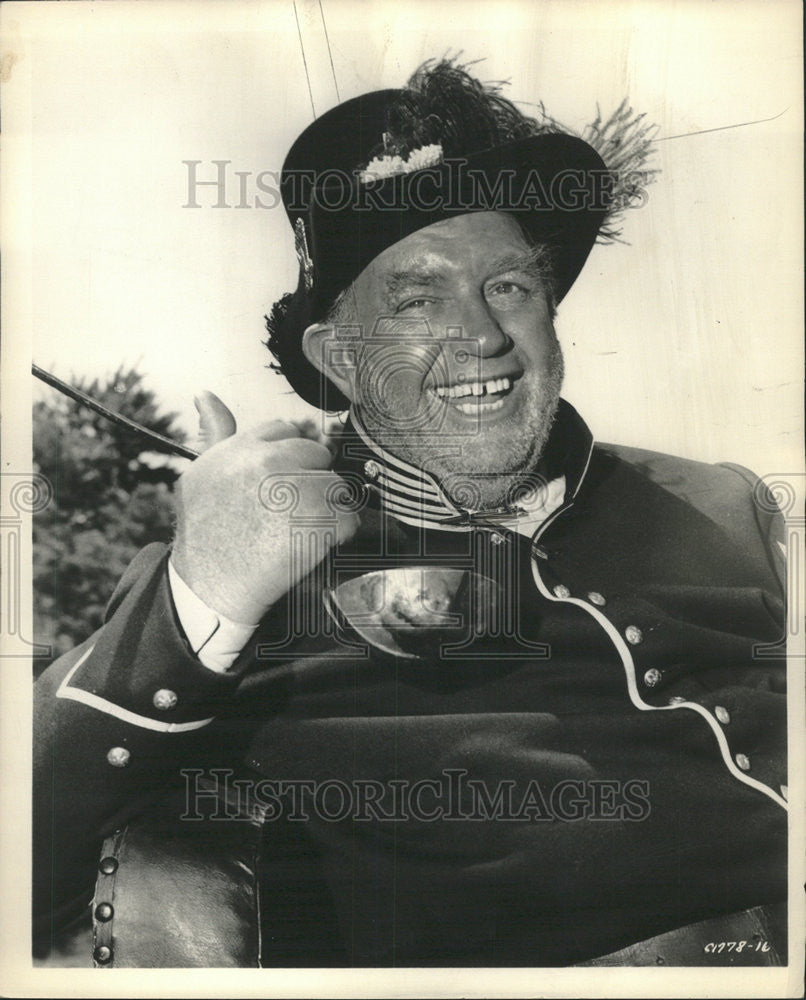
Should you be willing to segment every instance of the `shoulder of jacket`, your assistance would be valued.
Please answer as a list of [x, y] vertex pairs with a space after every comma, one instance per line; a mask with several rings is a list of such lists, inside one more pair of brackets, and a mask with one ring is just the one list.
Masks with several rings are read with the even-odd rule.
[[147, 545], [136, 554], [118, 582], [105, 610], [104, 620], [108, 621], [128, 594], [137, 583], [151, 577], [156, 573], [162, 574], [165, 570], [169, 549], [164, 543], [155, 542]]
[[608, 443], [597, 444], [600, 450], [633, 467], [652, 482], [696, 506], [711, 501], [721, 506], [728, 502], [752, 502], [754, 494], [758, 492], [761, 481], [752, 471], [736, 463], [709, 463], [645, 449]]
[[712, 464], [653, 451], [608, 443], [596, 445], [602, 453], [628, 465], [649, 481], [686, 503], [718, 525], [740, 545], [747, 546], [753, 537], [760, 535], [764, 540], [766, 549], [773, 552], [776, 574], [780, 575], [780, 548], [784, 535], [784, 519], [770, 490], [762, 479], [742, 465], [728, 462]]

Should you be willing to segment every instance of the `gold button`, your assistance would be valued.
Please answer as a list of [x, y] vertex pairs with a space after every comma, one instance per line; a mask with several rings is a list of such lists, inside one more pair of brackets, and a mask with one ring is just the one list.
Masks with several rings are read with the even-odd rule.
[[93, 959], [99, 964], [104, 965], [109, 963], [112, 958], [112, 951], [110, 947], [105, 945], [98, 945], [93, 952]]
[[570, 591], [568, 587], [562, 584], [558, 584], [553, 587], [553, 592], [555, 596], [561, 599], [565, 599], [570, 597]]
[[173, 709], [178, 704], [178, 697], [176, 693], [169, 689], [159, 689], [153, 696], [153, 704], [158, 710], [165, 711]]
[[643, 679], [644, 683], [647, 687], [653, 687], [657, 685], [662, 678], [661, 671], [655, 668], [651, 668], [645, 672]]
[[107, 752], [107, 760], [110, 765], [121, 768], [128, 766], [130, 759], [130, 751], [122, 747], [114, 747]]
[[603, 606], [606, 604], [606, 600], [604, 596], [596, 591], [588, 593], [588, 598], [591, 603], [598, 606]]
[[371, 459], [366, 461], [363, 468], [365, 474], [370, 481], [375, 481], [380, 476], [382, 469], [378, 462]]
[[716, 706], [714, 711], [717, 719], [721, 724], [725, 725], [729, 724], [731, 720], [730, 713], [722, 706]]
[[735, 762], [740, 769], [745, 771], [749, 771], [751, 766], [749, 758], [744, 754], [737, 754], [735, 758]]
[[498, 533], [494, 533], [491, 537], [491, 541], [493, 545], [501, 545], [505, 541], [505, 537]]
[[643, 640], [643, 633], [637, 626], [631, 625], [625, 629], [625, 637], [630, 644], [635, 645], [640, 644]]

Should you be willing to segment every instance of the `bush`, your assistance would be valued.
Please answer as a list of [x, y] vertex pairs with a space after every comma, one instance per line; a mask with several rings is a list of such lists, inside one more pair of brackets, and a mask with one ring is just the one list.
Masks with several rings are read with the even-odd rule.
[[[172, 488], [185, 461], [155, 451], [157, 447], [133, 432], [54, 392], [51, 397], [34, 405], [34, 469], [49, 478], [53, 488], [53, 500], [33, 518], [34, 641], [50, 646], [53, 660], [86, 638], [102, 624], [104, 609], [120, 576], [137, 551], [151, 541], [171, 541], [173, 518]], [[132, 369], [119, 369], [110, 379], [76, 384], [104, 405], [168, 437], [182, 442], [184, 435], [175, 423], [176, 413], [163, 413], [152, 391], [143, 386], [143, 376]], [[36, 660], [37, 673], [51, 660]]]

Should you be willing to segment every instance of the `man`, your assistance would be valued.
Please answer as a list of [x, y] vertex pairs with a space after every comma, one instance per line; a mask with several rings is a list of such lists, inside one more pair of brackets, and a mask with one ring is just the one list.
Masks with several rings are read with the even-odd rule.
[[[38, 937], [58, 947], [91, 916], [95, 965], [378, 965], [765, 964], [785, 962], [780, 903], [786, 896], [785, 665], [769, 655], [784, 630], [778, 516], [750, 473], [631, 449], [596, 445], [581, 418], [560, 396], [563, 367], [553, 317], [599, 234], [610, 235], [647, 156], [646, 132], [625, 112], [590, 132], [607, 158], [548, 118], [531, 119], [455, 64], [422, 67], [403, 90], [372, 93], [334, 108], [304, 131], [287, 156], [281, 185], [300, 260], [299, 286], [271, 311], [269, 346], [297, 393], [324, 409], [351, 411], [336, 457], [278, 420], [239, 434], [226, 407], [209, 394], [197, 401], [208, 446], [180, 480], [175, 544], [144, 549], [121, 580], [102, 630], [43, 674], [38, 690], [35, 903]], [[719, 941], [747, 942], [724, 956]]]

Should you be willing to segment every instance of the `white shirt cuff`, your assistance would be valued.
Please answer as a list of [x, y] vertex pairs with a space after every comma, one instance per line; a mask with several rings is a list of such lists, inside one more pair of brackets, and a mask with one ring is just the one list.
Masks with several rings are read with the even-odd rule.
[[174, 567], [173, 562], [169, 560], [168, 567], [169, 583], [178, 618], [193, 652], [203, 665], [216, 672], [224, 672], [231, 666], [258, 626], [234, 621], [213, 610], [202, 601], [181, 577]]

